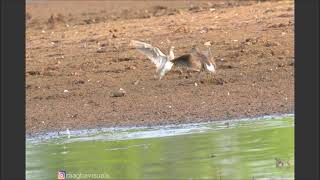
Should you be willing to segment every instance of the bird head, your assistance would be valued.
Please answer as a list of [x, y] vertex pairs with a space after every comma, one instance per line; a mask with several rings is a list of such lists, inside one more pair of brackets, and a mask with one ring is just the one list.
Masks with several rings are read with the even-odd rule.
[[171, 46], [169, 50], [169, 60], [171, 60], [175, 58], [174, 54], [173, 50], [174, 52], [175, 47], [173, 46]]
[[197, 45], [193, 45], [192, 48], [192, 53], [196, 53], [200, 51], [199, 50], [196, 46]]

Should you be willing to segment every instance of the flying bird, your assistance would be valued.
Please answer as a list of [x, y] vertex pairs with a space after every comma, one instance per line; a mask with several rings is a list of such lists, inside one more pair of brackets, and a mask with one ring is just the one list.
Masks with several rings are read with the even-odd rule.
[[134, 40], [131, 40], [130, 45], [134, 47], [141, 53], [145, 55], [155, 64], [156, 68], [156, 72], [157, 72], [159, 76], [159, 80], [161, 80], [164, 75], [169, 71], [170, 71], [173, 65], [174, 64], [170, 61], [173, 59], [174, 59], [174, 54], [173, 52], [174, 48], [172, 45], [169, 50], [169, 54], [167, 55], [160, 51], [160, 49], [149, 44], [142, 42]]

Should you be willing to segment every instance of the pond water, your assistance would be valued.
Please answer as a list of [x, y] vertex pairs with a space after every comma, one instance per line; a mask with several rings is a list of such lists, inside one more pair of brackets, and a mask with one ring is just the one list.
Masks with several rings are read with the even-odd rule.
[[62, 132], [55, 136], [53, 134], [45, 136], [30, 138], [26, 139], [26, 178], [32, 180], [57, 179], [57, 172], [65, 173], [67, 179], [144, 179], [216, 179], [220, 180], [255, 179], [294, 179], [294, 115], [286, 115], [279, 117], [266, 117], [254, 119], [224, 121], [209, 123], [133, 128], [110, 128], [95, 130]]

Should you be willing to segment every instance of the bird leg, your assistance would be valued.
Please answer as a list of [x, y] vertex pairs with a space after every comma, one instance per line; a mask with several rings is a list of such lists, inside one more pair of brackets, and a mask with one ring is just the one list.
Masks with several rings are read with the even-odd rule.
[[153, 80], [157, 80], [159, 78], [157, 74], [154, 74], [153, 78], [155, 79]]
[[181, 76], [183, 73], [183, 72], [180, 68], [179, 71]]
[[202, 71], [199, 71], [197, 77], [197, 81], [201, 83], [201, 79]]
[[214, 75], [214, 73], [210, 72], [207, 74], [207, 78], [208, 82], [213, 83], [215, 78]]
[[159, 77], [159, 81], [162, 79], [164, 75], [161, 75], [160, 73]]
[[183, 72], [181, 68], [179, 68], [177, 69], [179, 73], [179, 77], [181, 77], [182, 76], [183, 78]]
[[188, 76], [186, 77], [191, 77], [192, 76], [190, 71], [188, 71]]
[[184, 74], [182, 69], [181, 68], [177, 68], [178, 73], [179, 71], [179, 75], [180, 79], [181, 77], [185, 78], [183, 74]]

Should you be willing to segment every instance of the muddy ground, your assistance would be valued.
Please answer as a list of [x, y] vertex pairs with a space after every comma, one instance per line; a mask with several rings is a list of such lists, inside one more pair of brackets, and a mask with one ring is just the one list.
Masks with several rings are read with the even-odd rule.
[[[208, 1], [147, 1], [119, 1], [82, 1], [74, 2], [52, 1], [40, 2], [32, 1], [26, 5], [26, 130], [27, 134], [69, 129], [76, 129], [100, 127], [171, 124], [207, 121], [281, 113], [292, 113], [294, 108], [294, 1], [270, 1], [258, 3], [254, 1]], [[171, 71], [160, 81], [154, 78], [155, 66], [144, 56], [128, 46], [131, 39], [141, 40], [157, 46], [166, 54], [171, 45], [175, 46], [175, 56], [190, 52], [192, 45], [196, 45], [201, 49], [205, 49], [204, 43], [210, 41], [218, 69], [213, 76], [203, 73], [199, 81], [196, 73], [182, 75], [175, 71]], [[121, 88], [127, 91], [123, 97], [113, 97], [113, 93]]]

